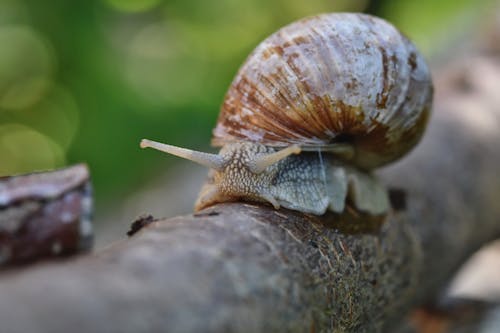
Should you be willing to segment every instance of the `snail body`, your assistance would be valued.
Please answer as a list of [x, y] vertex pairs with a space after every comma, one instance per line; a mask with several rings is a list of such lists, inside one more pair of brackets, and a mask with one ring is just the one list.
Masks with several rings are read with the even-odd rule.
[[342, 212], [348, 199], [357, 209], [374, 214], [382, 214], [390, 208], [386, 191], [373, 174], [372, 170], [398, 159], [415, 146], [424, 131], [430, 111], [432, 99], [432, 83], [427, 65], [412, 43], [395, 28], [384, 20], [363, 14], [340, 13], [319, 15], [295, 22], [281, 29], [266, 39], [252, 52], [235, 77], [225, 97], [213, 136], [212, 145], [222, 147], [218, 155], [197, 152], [144, 140], [141, 147], [153, 147], [204, 164], [212, 169], [195, 206], [196, 211], [218, 202], [244, 200], [270, 202], [276, 209], [280, 206], [322, 216], [327, 210]]

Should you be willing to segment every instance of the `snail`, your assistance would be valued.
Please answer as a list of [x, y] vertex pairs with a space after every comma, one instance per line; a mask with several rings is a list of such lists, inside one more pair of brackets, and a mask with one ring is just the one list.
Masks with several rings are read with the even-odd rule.
[[357, 210], [375, 215], [385, 214], [390, 208], [387, 191], [374, 174], [373, 170], [401, 158], [415, 146], [424, 132], [431, 109], [433, 91], [431, 77], [427, 64], [414, 45], [392, 25], [382, 19], [365, 14], [353, 13], [332, 13], [305, 18], [282, 28], [259, 44], [239, 70], [226, 95], [213, 134], [212, 145], [222, 147], [218, 155], [189, 150], [144, 139], [141, 143], [141, 148], [150, 147], [199, 163], [210, 168], [209, 179], [202, 189], [195, 205], [196, 211], [220, 202], [243, 200], [271, 203], [276, 209], [281, 207], [322, 216], [327, 210], [341, 214], [347, 205]]

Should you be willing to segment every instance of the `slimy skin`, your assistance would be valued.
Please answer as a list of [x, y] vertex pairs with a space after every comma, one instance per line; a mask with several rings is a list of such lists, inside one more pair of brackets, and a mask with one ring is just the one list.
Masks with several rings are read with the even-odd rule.
[[212, 170], [209, 174], [209, 179], [201, 191], [194, 210], [199, 210], [220, 202], [244, 200], [245, 201], [269, 202], [277, 209], [281, 207], [322, 216], [328, 209], [333, 212], [340, 213], [344, 210], [347, 197], [351, 198], [357, 209], [376, 215], [384, 214], [389, 209], [389, 203], [386, 191], [372, 174], [358, 171], [339, 161], [335, 161], [332, 156], [318, 152], [303, 152], [297, 155], [291, 155], [267, 167], [262, 171], [257, 173], [252, 171], [252, 163], [260, 157], [269, 154], [276, 153], [280, 149], [253, 143], [237, 143], [226, 145], [219, 154], [225, 162], [224, 170]]

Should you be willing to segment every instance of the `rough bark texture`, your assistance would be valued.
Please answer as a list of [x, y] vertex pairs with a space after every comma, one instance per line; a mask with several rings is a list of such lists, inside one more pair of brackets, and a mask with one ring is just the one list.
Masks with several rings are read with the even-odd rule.
[[437, 73], [435, 112], [423, 141], [411, 155], [382, 173], [386, 184], [406, 191], [405, 207], [391, 212], [379, 227], [371, 221], [349, 214], [320, 219], [283, 210], [275, 211], [268, 207], [238, 203], [219, 205], [197, 214], [155, 221], [128, 239], [92, 256], [71, 262], [44, 264], [21, 271], [4, 272], [0, 277], [0, 324], [4, 332], [103, 332], [371, 332], [384, 331], [397, 324], [411, 307], [435, 297], [464, 260], [482, 245], [500, 235], [500, 175], [500, 112], [499, 108], [500, 66], [496, 58], [470, 58], [449, 67], [449, 72]]
[[0, 267], [11, 265], [22, 264], [43, 258], [69, 255], [90, 250], [92, 246], [92, 227], [91, 223], [92, 203], [91, 187], [88, 170], [86, 165], [82, 164], [59, 170], [7, 177], [0, 177]]

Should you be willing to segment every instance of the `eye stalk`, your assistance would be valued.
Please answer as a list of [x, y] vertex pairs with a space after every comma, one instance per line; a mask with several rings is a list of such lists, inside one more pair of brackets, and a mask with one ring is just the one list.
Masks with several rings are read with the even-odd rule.
[[[169, 145], [146, 139], [142, 139], [140, 143], [140, 148], [151, 148], [170, 154], [192, 161], [220, 172], [224, 171], [225, 168], [229, 162], [224, 157], [220, 155], [201, 152]], [[276, 152], [263, 155], [256, 158], [248, 162], [247, 166], [252, 173], [256, 174], [260, 174], [268, 167], [284, 159], [292, 154], [298, 154], [301, 152], [301, 148], [297, 145], [293, 145], [291, 146]]]
[[178, 147], [146, 139], [142, 139], [140, 143], [140, 148], [151, 148], [167, 153], [189, 160], [204, 166], [208, 167], [217, 171], [223, 171], [225, 167], [226, 163], [222, 157], [216, 154], [206, 153]]
[[298, 154], [301, 152], [301, 148], [297, 145], [293, 145], [277, 152], [264, 155], [260, 156], [249, 162], [247, 166], [251, 172], [255, 174], [259, 174], [263, 172], [266, 168], [276, 163], [293, 154]]

